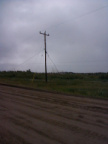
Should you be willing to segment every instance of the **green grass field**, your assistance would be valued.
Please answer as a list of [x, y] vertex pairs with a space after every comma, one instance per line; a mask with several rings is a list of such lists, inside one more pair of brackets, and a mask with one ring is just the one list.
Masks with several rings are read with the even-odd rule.
[[[1, 83], [5, 83], [22, 86], [30, 87], [38, 89], [46, 90], [63, 93], [65, 94], [69, 94], [77, 96], [82, 96], [86, 97], [99, 98], [108, 99], [108, 73], [91, 73], [87, 74], [65, 73], [59, 73], [53, 74], [55, 73], [49, 73], [48, 76], [48, 82], [46, 83], [44, 79], [44, 74], [42, 73], [37, 73], [35, 74], [29, 71], [24, 72], [20, 72], [0, 72], [0, 81]], [[32, 81], [33, 79], [33, 75], [34, 77], [34, 81]]]

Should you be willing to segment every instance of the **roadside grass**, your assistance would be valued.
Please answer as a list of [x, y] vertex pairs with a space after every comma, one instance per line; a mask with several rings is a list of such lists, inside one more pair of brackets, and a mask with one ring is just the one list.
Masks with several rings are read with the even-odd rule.
[[92, 79], [63, 79], [55, 78], [51, 79], [51, 77], [47, 83], [43, 80], [45, 79], [35, 79], [32, 83], [32, 79], [12, 78], [0, 78], [0, 82], [3, 83], [15, 85], [28, 87], [42, 90], [46, 90], [50, 91], [55, 92], [66, 94], [74, 95], [75, 96], [79, 96], [95, 98], [108, 99], [108, 80]]

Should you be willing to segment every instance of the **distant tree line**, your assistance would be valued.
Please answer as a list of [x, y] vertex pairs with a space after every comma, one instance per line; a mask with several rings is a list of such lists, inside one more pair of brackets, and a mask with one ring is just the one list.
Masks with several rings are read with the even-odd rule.
[[[51, 79], [68, 79], [66, 80], [72, 79], [70, 80], [75, 79], [93, 79], [97, 80], [99, 79], [104, 80], [108, 80], [108, 73], [100, 73], [102, 72], [98, 73], [81, 73], [65, 72], [61, 72], [57, 73], [48, 73], [48, 78]], [[0, 71], [0, 78], [17, 78], [28, 79], [32, 79], [34, 76], [34, 79], [44, 79], [44, 73], [37, 73], [31, 72], [30, 68], [29, 70], [25, 71]]]

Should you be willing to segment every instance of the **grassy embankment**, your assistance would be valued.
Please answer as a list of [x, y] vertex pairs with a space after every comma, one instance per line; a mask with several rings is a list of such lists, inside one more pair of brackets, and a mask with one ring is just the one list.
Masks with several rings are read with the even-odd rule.
[[48, 82], [46, 83], [44, 79], [44, 74], [42, 73], [36, 73], [34, 79], [33, 83], [32, 80], [34, 73], [33, 73], [29, 71], [24, 72], [18, 71], [16, 72], [0, 72], [0, 81], [1, 83], [5, 83], [22, 86], [30, 87], [34, 88], [47, 90], [54, 91], [67, 94], [71, 94], [76, 96], [80, 96], [98, 98], [107, 98], [108, 100], [108, 73], [91, 73], [85, 74], [67, 73], [58, 73], [56, 74], [52, 73], [48, 74]]

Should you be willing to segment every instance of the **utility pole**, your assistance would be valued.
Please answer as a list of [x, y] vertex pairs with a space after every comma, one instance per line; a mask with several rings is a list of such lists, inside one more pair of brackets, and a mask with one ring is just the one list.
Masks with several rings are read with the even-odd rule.
[[49, 34], [46, 34], [46, 30], [44, 33], [40, 33], [42, 32], [39, 33], [44, 35], [44, 39], [45, 49], [45, 80], [47, 83], [47, 60], [46, 53], [47, 55], [46, 46], [46, 36], [49, 36]]

